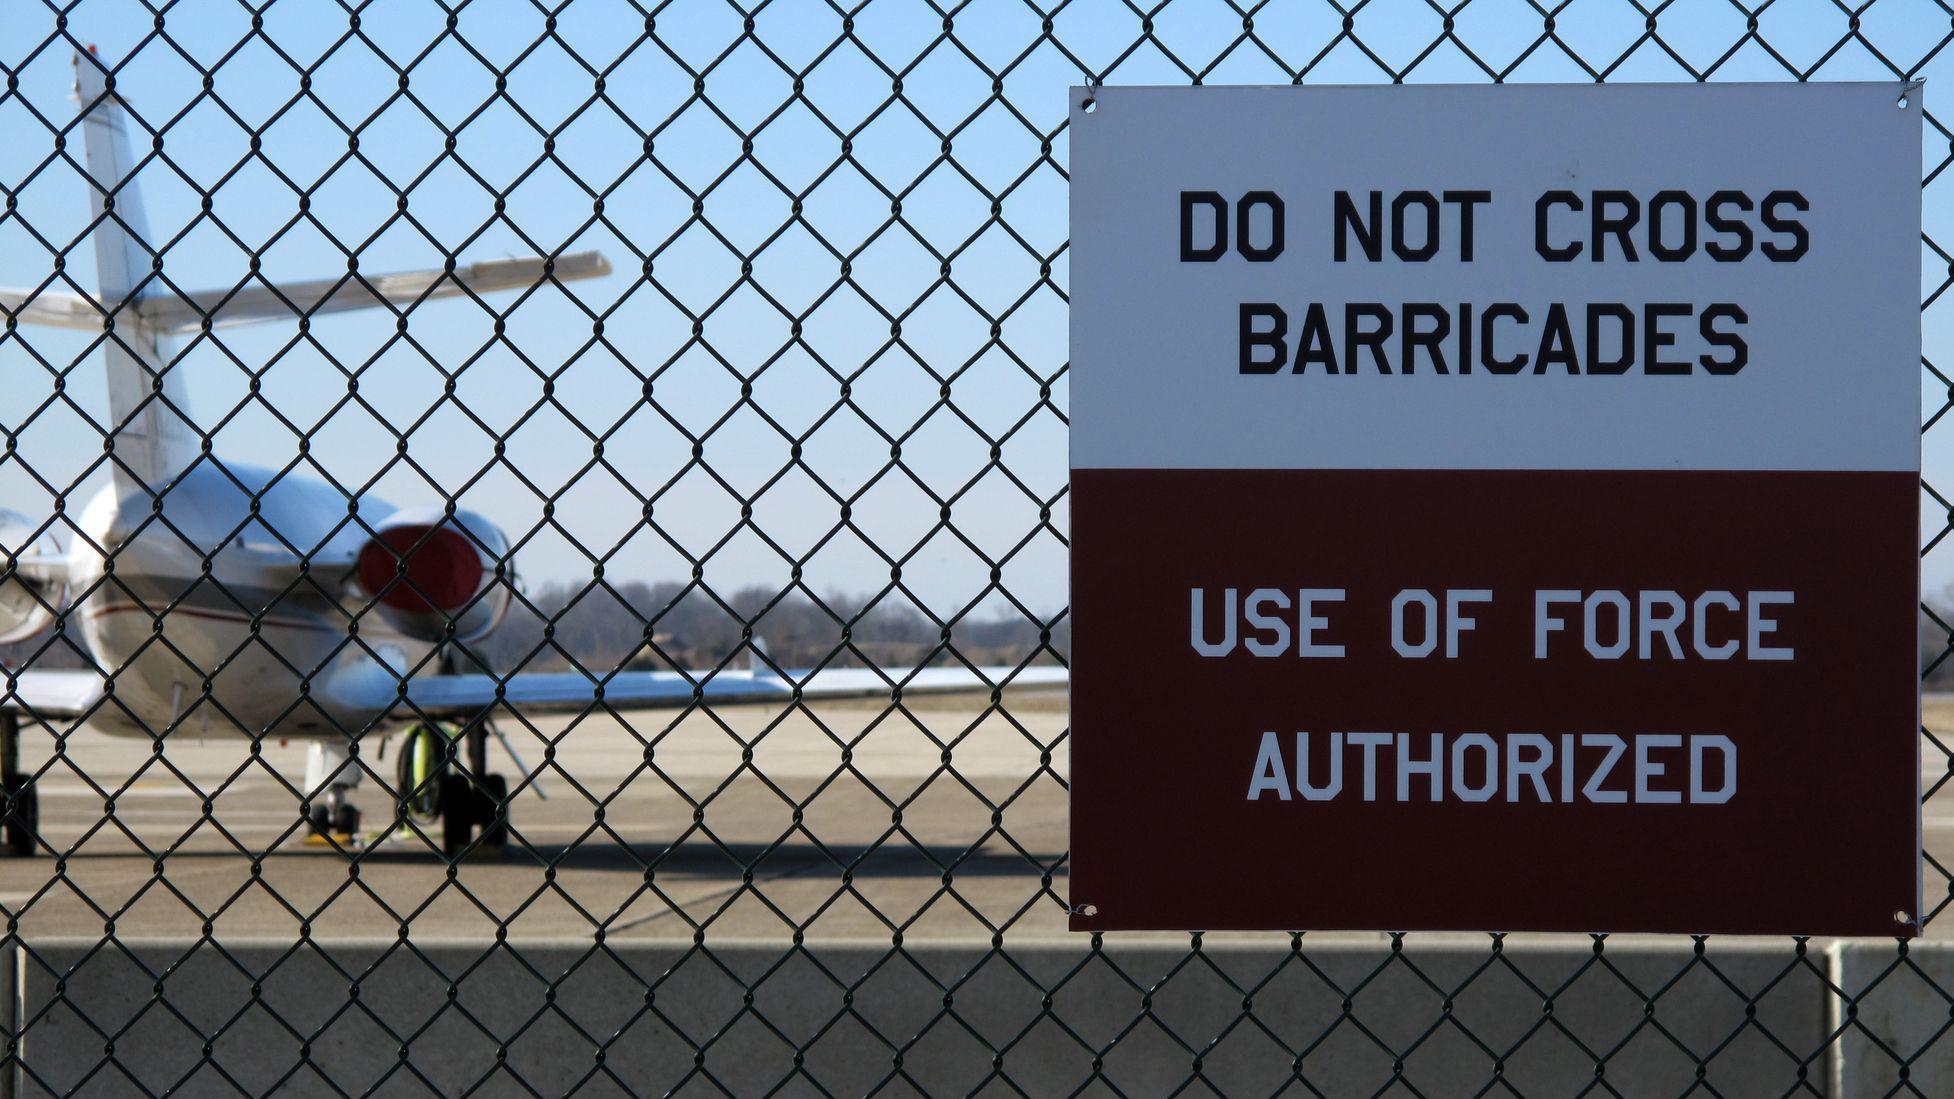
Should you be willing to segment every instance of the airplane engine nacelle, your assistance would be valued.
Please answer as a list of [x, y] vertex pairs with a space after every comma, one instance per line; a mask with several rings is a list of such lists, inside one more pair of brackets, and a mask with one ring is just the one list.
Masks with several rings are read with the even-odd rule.
[[403, 633], [427, 641], [478, 639], [496, 628], [508, 606], [512, 569], [505, 565], [503, 578], [497, 578], [498, 561], [507, 558], [508, 542], [500, 530], [477, 513], [458, 511], [450, 518], [441, 508], [397, 512], [387, 518], [358, 553], [352, 582], [380, 615]]
[[17, 513], [0, 509], [0, 645], [23, 641], [47, 627], [65, 600], [65, 566], [60, 550], [50, 532], [36, 533], [37, 525]]

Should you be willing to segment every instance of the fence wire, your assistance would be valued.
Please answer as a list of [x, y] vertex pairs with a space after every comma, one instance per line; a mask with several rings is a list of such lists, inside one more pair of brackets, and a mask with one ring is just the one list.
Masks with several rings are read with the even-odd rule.
[[[1941, 0], [1459, 0], [1239, 4], [1236, 0], [865, 0], [356, 4], [9, 2], [0, 8], [0, 348], [8, 704], [22, 715], [4, 734], [7, 1079], [22, 1094], [1862, 1094], [1834, 1066], [1849, 1052], [1884, 1082], [1863, 1094], [1935, 1094], [1954, 982], [1906, 943], [1631, 943], [1599, 933], [1569, 948], [1493, 936], [1065, 938], [1065, 702], [1039, 683], [1066, 664], [1066, 86], [1075, 84], [1894, 79], [1937, 76], [1954, 36], [1954, 8]], [[1937, 471], [1954, 384], [1938, 364], [1950, 331], [1953, 136], [1928, 102], [1923, 180], [1924, 451]], [[1922, 678], [1954, 679], [1950, 499], [1923, 481]], [[1941, 831], [1954, 763], [1943, 704], [1930, 700], [1922, 730], [1927, 939], [1954, 895]], [[1899, 987], [1925, 992], [1938, 1017], [1876, 1021], [1871, 1007]], [[447, 675], [475, 704], [403, 685]], [[90, 143], [115, 109], [128, 152]], [[979, 689], [925, 695], [935, 672]]]

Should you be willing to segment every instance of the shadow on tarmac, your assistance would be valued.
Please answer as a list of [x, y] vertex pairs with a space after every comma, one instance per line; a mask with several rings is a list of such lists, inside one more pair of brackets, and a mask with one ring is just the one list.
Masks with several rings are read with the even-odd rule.
[[[1022, 854], [1009, 849], [934, 844], [918, 845], [898, 835], [877, 846], [822, 844], [801, 840], [776, 843], [691, 841], [678, 845], [626, 844], [600, 832], [578, 842], [527, 842], [516, 838], [499, 850], [475, 848], [459, 860], [465, 867], [560, 870], [718, 878], [828, 872], [863, 877], [1013, 877], [1064, 871], [1064, 853], [1032, 852]], [[445, 865], [436, 834], [429, 832], [430, 842], [401, 839], [353, 853], [288, 841], [263, 852], [185, 848], [167, 852], [167, 858], [186, 862], [236, 860], [259, 854], [266, 858], [336, 858], [368, 865]], [[79, 850], [65, 854], [68, 860], [125, 859], [138, 853], [132, 850]]]

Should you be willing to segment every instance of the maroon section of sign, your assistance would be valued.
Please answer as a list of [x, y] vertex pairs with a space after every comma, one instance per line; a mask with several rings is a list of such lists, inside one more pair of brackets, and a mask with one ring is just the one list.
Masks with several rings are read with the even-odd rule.
[[[1906, 935], [1918, 901], [1917, 478], [1911, 473], [1740, 472], [1075, 470], [1073, 474], [1072, 898], [1074, 929], [1419, 929]], [[1691, 620], [1698, 594], [1728, 590], [1739, 609], [1713, 597], [1703, 604], [1707, 652], [1740, 645], [1731, 659], [1699, 658], [1690, 623], [1675, 631], [1683, 658], [1671, 657], [1662, 631], [1613, 660], [1587, 652], [1582, 603], [1556, 603], [1547, 658], [1535, 658], [1536, 590], [1677, 592]], [[1242, 624], [1228, 656], [1201, 656], [1191, 638], [1191, 591], [1204, 589], [1207, 644], [1223, 643], [1224, 589], [1281, 589], [1292, 600], [1300, 589], [1345, 589], [1313, 641], [1345, 646], [1343, 658], [1251, 654], [1245, 642], [1274, 643], [1277, 631]], [[1454, 656], [1402, 657], [1392, 648], [1392, 598], [1403, 589], [1428, 589], [1442, 611], [1446, 589], [1488, 589]], [[1428, 773], [1411, 773], [1400, 802], [1395, 747], [1372, 743], [1374, 800], [1365, 801], [1359, 732], [1407, 734], [1418, 758], [1441, 733], [1448, 762], [1435, 803]], [[1327, 787], [1331, 733], [1345, 734], [1341, 792], [1317, 801], [1297, 793], [1296, 732], [1310, 732], [1310, 781]], [[1290, 799], [1279, 798], [1269, 773], [1251, 801], [1265, 731], [1275, 733]], [[1597, 599], [1595, 645], [1606, 653], [1616, 640], [1613, 600]], [[1794, 592], [1790, 605], [1763, 600], [1753, 649], [1746, 592]], [[1736, 792], [1716, 804], [1725, 776], [1716, 736], [1735, 747]], [[1691, 743], [1702, 751], [1698, 801], [1689, 798]], [[1598, 738], [1574, 743], [1572, 781], [1561, 770], [1567, 733]], [[1424, 642], [1415, 602], [1404, 644]], [[1613, 736], [1625, 753], [1598, 779]], [[1650, 618], [1669, 618], [1673, 604], [1656, 595]], [[1535, 783], [1543, 740], [1556, 757]], [[1750, 659], [1786, 647], [1791, 660]], [[1636, 744], [1646, 759], [1637, 796]]]

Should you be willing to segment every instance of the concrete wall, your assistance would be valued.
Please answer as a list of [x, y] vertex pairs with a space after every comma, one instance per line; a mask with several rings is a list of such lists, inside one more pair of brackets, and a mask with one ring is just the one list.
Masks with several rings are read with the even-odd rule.
[[0, 956], [22, 1037], [17, 1094], [455, 1095], [800, 1094], [1166, 1094], [1192, 1079], [1186, 1094], [1267, 1095], [1297, 1079], [1326, 1095], [1369, 1094], [1406, 1083], [1425, 1095], [1575, 1095], [1600, 1079], [1627, 1095], [1682, 1095], [1700, 1078], [1718, 1094], [1954, 1095], [1954, 944], [1842, 943], [1801, 956], [1781, 943], [1612, 942], [1599, 955], [1585, 943], [1509, 945], [1496, 954], [1476, 939], [1417, 941], [1398, 954], [1379, 943], [1307, 939], [1300, 953], [1261, 943], [1209, 945], [1191, 956], [1182, 942], [1114, 942], [1095, 954], [1082, 941], [1015, 943], [1004, 953], [979, 945], [926, 943], [901, 950], [861, 943], [717, 943], [709, 953], [686, 944], [246, 944], [220, 952], [207, 944], [42, 942]]
[[[1682, 1095], [1699, 1077], [1723, 1096], [1784, 1095], [1805, 1082], [1823, 1094], [1879, 1094], [1842, 1081], [1834, 1050], [1857, 1057], [1854, 1041], [1829, 1042], [1835, 1000], [1826, 984], [1841, 969], [1863, 984], [1892, 944], [1801, 959], [1783, 944], [1610, 943], [1601, 955], [1583, 941], [1489, 951], [1485, 938], [1415, 943], [1399, 955], [1380, 943], [1305, 939], [1300, 953], [1267, 944], [1209, 946], [1190, 956], [1184, 941], [1112, 943], [1095, 955], [1083, 940], [1011, 945], [1007, 955], [979, 945], [927, 943], [902, 950], [856, 942], [715, 944], [710, 954], [685, 944], [639, 943], [592, 949], [558, 943], [230, 945], [228, 958], [207, 945], [34, 942], [19, 959], [17, 1010], [24, 1022], [19, 1095], [266, 1094], [494, 1095], [539, 1094], [896, 1094], [1165, 1095], [1195, 1076], [1187, 1095], [1272, 1094], [1296, 1076], [1325, 1095], [1373, 1094], [1401, 1080], [1428, 1097], [1480, 1094], [1574, 1095], [1602, 1080], [1625, 1095]], [[1892, 1015], [1895, 1037], [1926, 1040], [1949, 1021], [1945, 997], [1938, 998], [1938, 1021], [1915, 1028], [1909, 990], [1889, 980], [1866, 1005]], [[1913, 947], [1912, 960], [1930, 957], [1954, 990], [1954, 955]]]
[[1891, 943], [1843, 943], [1832, 950], [1833, 981], [1846, 998], [1834, 997], [1829, 1005], [1832, 1027], [1840, 1033], [1839, 1054], [1835, 1061], [1834, 1094], [1850, 1097], [1898, 1095], [1954, 1096], [1954, 943], [1914, 943], [1899, 951]]

